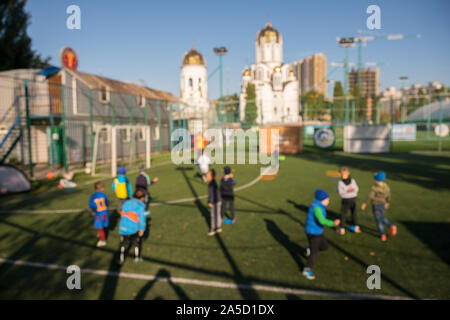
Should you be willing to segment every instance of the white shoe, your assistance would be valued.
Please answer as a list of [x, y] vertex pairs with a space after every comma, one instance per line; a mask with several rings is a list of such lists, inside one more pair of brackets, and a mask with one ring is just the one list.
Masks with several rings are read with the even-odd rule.
[[359, 226], [355, 226], [354, 231], [356, 233], [361, 233], [361, 230]]
[[207, 235], [209, 236], [212, 236], [216, 234], [216, 232], [215, 231], [211, 231], [210, 232], [209, 231]]
[[106, 244], [106, 241], [101, 241], [101, 240], [97, 242], [96, 246], [98, 247], [102, 247], [106, 246], [107, 242]]
[[340, 235], [345, 235], [345, 229], [343, 228], [339, 228], [338, 232], [339, 232]]

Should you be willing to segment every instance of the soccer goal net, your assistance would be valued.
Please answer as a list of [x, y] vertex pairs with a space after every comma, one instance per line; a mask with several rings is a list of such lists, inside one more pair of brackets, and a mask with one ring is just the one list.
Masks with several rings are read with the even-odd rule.
[[117, 170], [120, 166], [124, 166], [128, 172], [138, 171], [143, 164], [146, 168], [150, 168], [151, 162], [151, 147], [150, 126], [142, 125], [99, 125], [94, 127], [94, 138], [93, 149], [92, 166], [91, 170], [92, 176], [96, 176], [100, 175], [113, 177], [117, 175]]

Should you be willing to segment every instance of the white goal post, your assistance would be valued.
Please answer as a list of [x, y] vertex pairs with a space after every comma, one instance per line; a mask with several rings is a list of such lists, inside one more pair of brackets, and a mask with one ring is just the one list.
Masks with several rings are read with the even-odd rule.
[[[98, 166], [98, 161], [100, 142], [104, 145], [110, 145], [110, 155], [103, 159], [106, 162], [110, 161], [111, 165], [111, 176], [117, 176], [118, 144], [119, 143], [124, 144], [128, 144], [128, 153], [129, 163], [136, 160], [134, 157], [136, 156], [138, 147], [136, 141], [140, 134], [142, 135], [141, 141], [145, 144], [145, 165], [148, 170], [151, 165], [151, 141], [150, 126], [146, 125], [96, 125], [94, 128], [94, 144], [92, 162], [92, 176], [96, 176], [96, 170]], [[126, 134], [126, 141], [118, 141], [117, 137], [120, 130], [125, 130]], [[104, 136], [104, 141], [100, 141], [100, 137], [103, 133]]]

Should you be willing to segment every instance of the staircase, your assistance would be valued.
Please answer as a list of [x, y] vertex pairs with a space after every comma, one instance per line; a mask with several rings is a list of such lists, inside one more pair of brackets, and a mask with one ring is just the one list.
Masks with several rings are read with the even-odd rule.
[[15, 103], [8, 108], [4, 114], [0, 119], [0, 125], [2, 129], [2, 134], [0, 134], [0, 164], [3, 164], [16, 146], [20, 140], [22, 136], [21, 124], [20, 111], [18, 107], [18, 99], [16, 99]]

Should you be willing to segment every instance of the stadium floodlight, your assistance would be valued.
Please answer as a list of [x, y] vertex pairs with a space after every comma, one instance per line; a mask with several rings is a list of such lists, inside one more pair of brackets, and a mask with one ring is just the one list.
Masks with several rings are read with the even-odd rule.
[[218, 55], [223, 55], [227, 53], [228, 51], [225, 47], [221, 46], [223, 47], [218, 47], [213, 49], [215, 54]]
[[336, 39], [339, 44], [339, 46], [344, 47], [351, 47], [355, 46], [355, 39], [354, 37], [350, 37], [338, 38], [340, 37], [336, 38]]

